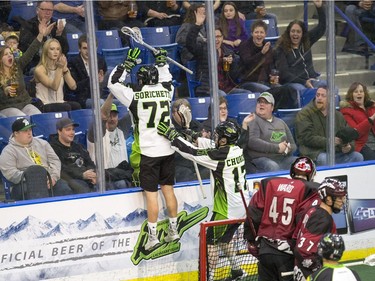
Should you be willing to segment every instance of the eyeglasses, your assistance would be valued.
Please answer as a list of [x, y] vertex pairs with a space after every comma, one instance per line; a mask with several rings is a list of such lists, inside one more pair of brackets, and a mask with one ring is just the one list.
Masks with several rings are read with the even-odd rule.
[[327, 94], [325, 93], [318, 93], [317, 91], [316, 96], [316, 97], [320, 97], [325, 98], [327, 97]]
[[215, 37], [216, 39], [220, 39], [224, 36], [222, 35], [216, 35]]
[[51, 12], [52, 14], [53, 10], [54, 9], [49, 9], [38, 7], [41, 11], [46, 12]]

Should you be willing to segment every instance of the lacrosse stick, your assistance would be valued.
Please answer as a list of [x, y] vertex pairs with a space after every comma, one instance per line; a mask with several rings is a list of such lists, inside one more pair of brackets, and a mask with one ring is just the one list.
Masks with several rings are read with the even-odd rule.
[[[182, 104], [178, 107], [177, 112], [181, 119], [181, 123], [183, 128], [189, 129], [190, 123], [192, 119], [191, 109], [183, 104]], [[202, 195], [205, 200], [207, 197], [204, 190], [202, 181], [200, 173], [196, 162], [192, 160], [197, 177]]]
[[[156, 55], [160, 52], [155, 48], [148, 44], [144, 42], [142, 37], [141, 30], [137, 27], [130, 28], [130, 27], [125, 26], [121, 28], [121, 32], [128, 36], [132, 37], [134, 41], [142, 45], [153, 52]], [[192, 73], [194, 72], [187, 68], [176, 61], [169, 57], [166, 57], [167, 61], [174, 64], [178, 67], [187, 72], [190, 74], [194, 74]]]

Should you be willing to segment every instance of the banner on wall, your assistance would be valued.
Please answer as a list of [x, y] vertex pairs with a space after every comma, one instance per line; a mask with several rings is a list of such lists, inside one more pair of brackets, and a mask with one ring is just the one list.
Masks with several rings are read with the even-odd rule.
[[350, 205], [350, 215], [351, 219], [350, 224], [350, 230], [354, 233], [372, 229], [375, 229], [375, 199], [351, 199], [349, 203]]
[[[165, 271], [160, 273], [168, 274], [175, 273], [173, 268], [168, 268], [167, 264], [172, 261], [182, 263], [186, 257], [198, 258], [198, 245], [199, 223], [207, 218], [210, 210], [209, 200], [204, 207], [201, 198], [197, 194], [196, 187], [175, 189], [179, 201], [178, 228], [181, 240], [168, 243], [163, 241], [168, 229], [168, 221], [165, 208], [161, 209], [157, 228], [161, 244], [151, 251], [146, 251], [144, 247], [147, 241], [147, 212], [144, 206], [142, 192], [62, 201], [51, 203], [25, 205], [17, 207], [19, 212], [14, 213], [15, 208], [7, 208], [10, 214], [4, 214], [7, 210], [1, 209], [2, 214], [7, 216], [7, 223], [2, 221], [0, 231], [0, 280], [38, 280], [80, 275], [87, 273], [122, 270], [129, 273], [118, 277], [124, 280], [139, 277], [136, 268], [141, 268], [151, 261], [157, 262], [158, 266]], [[163, 206], [162, 202], [158, 205]]]

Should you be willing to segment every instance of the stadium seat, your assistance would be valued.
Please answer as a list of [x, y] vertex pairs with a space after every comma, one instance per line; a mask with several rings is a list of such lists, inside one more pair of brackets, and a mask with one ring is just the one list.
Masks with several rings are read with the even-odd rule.
[[[317, 89], [315, 88], [308, 88], [303, 91], [300, 96], [300, 107], [303, 107], [307, 105], [316, 95]], [[340, 97], [339, 95], [335, 95], [335, 105], [337, 109], [339, 107]]]
[[62, 118], [69, 117], [69, 116], [68, 112], [47, 112], [49, 113], [44, 113], [32, 115], [30, 117], [31, 123], [37, 124], [36, 125], [33, 129], [33, 135], [36, 137], [40, 137], [46, 140], [49, 140], [50, 136], [50, 135], [57, 134], [56, 126], [56, 122], [60, 119]]
[[35, 16], [36, 16], [36, 11], [37, 1], [19, 1], [12, 0], [14, 1], [10, 1], [11, 6], [11, 10], [9, 14], [7, 22], [18, 30], [19, 28], [19, 21], [17, 21], [17, 17], [27, 21]]
[[4, 190], [4, 194], [5, 200], [10, 200], [11, 198], [11, 184], [2, 174], [0, 170], [0, 173], [1, 177]]
[[12, 134], [12, 125], [14, 121], [20, 118], [26, 118], [30, 120], [30, 117], [28, 116], [14, 116], [10, 117], [0, 118], [0, 131], [1, 149], [8, 143], [9, 139]]
[[79, 33], [67, 33], [67, 39], [69, 47], [69, 51], [67, 54], [68, 58], [79, 54], [79, 50], [78, 41], [79, 37], [83, 34]]
[[102, 54], [105, 60], [108, 67], [113, 67], [113, 68], [120, 63], [122, 63], [125, 59], [130, 48], [128, 47], [122, 47], [124, 48], [110, 49], [102, 49]]
[[251, 112], [255, 112], [255, 110], [257, 102], [257, 98], [259, 97], [260, 93], [250, 93], [252, 94], [242, 93], [244, 94], [238, 93], [240, 94], [235, 94], [227, 95], [226, 97], [228, 104], [228, 116], [232, 118], [238, 118], [239, 114], [243, 115], [247, 115]]
[[185, 71], [187, 80], [188, 85], [189, 95], [191, 98], [195, 97], [195, 88], [201, 84], [196, 78], [196, 61], [194, 60], [190, 61], [188, 61], [186, 65], [187, 68], [193, 71], [193, 74], [188, 74], [190, 73], [186, 72]]
[[97, 49], [98, 53], [102, 54], [102, 49], [116, 49], [123, 48], [121, 39], [119, 36], [118, 30], [97, 30], [96, 33], [96, 37], [98, 44]]
[[302, 109], [300, 108], [294, 108], [292, 109], [279, 109], [273, 114], [277, 117], [281, 119], [287, 124], [290, 129], [294, 131], [295, 125], [295, 120], [297, 113]]
[[143, 40], [143, 41], [152, 46], [163, 45], [174, 43], [175, 42], [171, 40], [170, 32], [168, 26], [164, 27], [144, 27], [140, 28]]
[[75, 137], [75, 141], [82, 144], [86, 149], [87, 147], [87, 132], [90, 127], [92, 123], [94, 118], [92, 109], [81, 109], [79, 110], [73, 110], [68, 113], [70, 119], [79, 124], [79, 127], [76, 128]]
[[125, 106], [117, 106], [117, 110], [119, 111], [118, 118], [119, 119], [123, 118], [128, 112], [128, 108]]
[[171, 43], [177, 42], [176, 41], [176, 37], [177, 33], [181, 26], [182, 25], [172, 25], [174, 26], [169, 26], [170, 38]]
[[208, 116], [208, 109], [210, 105], [210, 97], [197, 97], [193, 98], [188, 98], [188, 100], [191, 106], [192, 116], [193, 119], [201, 122], [207, 120]]

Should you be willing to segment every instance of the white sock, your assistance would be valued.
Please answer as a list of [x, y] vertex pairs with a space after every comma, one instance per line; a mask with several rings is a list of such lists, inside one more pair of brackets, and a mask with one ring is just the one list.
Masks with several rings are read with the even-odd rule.
[[148, 227], [151, 233], [156, 233], [157, 231], [157, 222], [155, 223], [148, 222]]
[[169, 218], [169, 221], [172, 226], [176, 226], [177, 224], [177, 217], [173, 218]]

